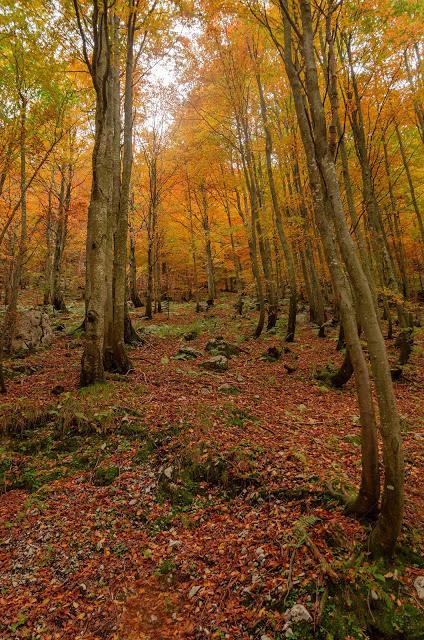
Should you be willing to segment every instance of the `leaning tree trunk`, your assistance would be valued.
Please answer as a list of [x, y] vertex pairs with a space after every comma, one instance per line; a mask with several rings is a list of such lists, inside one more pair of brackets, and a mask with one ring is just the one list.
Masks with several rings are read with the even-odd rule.
[[419, 231], [420, 231], [421, 240], [424, 246], [424, 226], [422, 217], [420, 209], [416, 195], [414, 185], [411, 174], [408, 160], [406, 155], [404, 146], [401, 134], [397, 122], [395, 124], [395, 130], [398, 142], [402, 160], [409, 188], [411, 202], [417, 219]]
[[[360, 160], [363, 194], [365, 207], [372, 232], [371, 239], [377, 263], [381, 287], [387, 286], [394, 297], [400, 328], [399, 342], [401, 346], [401, 354], [407, 354], [407, 360], [412, 350], [413, 338], [413, 332], [405, 306], [401, 302], [402, 291], [396, 278], [393, 266], [393, 261], [388, 249], [387, 241], [372, 178], [370, 162], [366, 142], [365, 129], [360, 97], [352, 58], [350, 41], [346, 41], [346, 46], [353, 89], [354, 106], [351, 121], [359, 162]], [[403, 366], [400, 361], [397, 366], [397, 376], [401, 375]]]
[[315, 216], [324, 247], [326, 259], [337, 298], [346, 337], [347, 347], [350, 353], [355, 373], [355, 381], [361, 420], [362, 471], [360, 488], [356, 498], [350, 506], [351, 511], [362, 515], [374, 511], [378, 503], [379, 494], [378, 455], [375, 419], [367, 365], [359, 338], [349, 285], [345, 277], [339, 258], [328, 216], [329, 203], [324, 200], [320, 174], [315, 157], [315, 149], [308, 122], [298, 74], [292, 59], [291, 48], [291, 30], [289, 22], [284, 15], [284, 27], [285, 45], [284, 61], [293, 93], [298, 122], [307, 160], [307, 167], [314, 205]]
[[[336, 169], [328, 144], [325, 113], [319, 87], [314, 47], [311, 9], [309, 0], [300, 0], [300, 11], [303, 31], [301, 40], [302, 50], [305, 65], [306, 93], [312, 116], [315, 154], [328, 197], [328, 211], [333, 221], [340, 250], [349, 275], [355, 298], [360, 322], [366, 336], [375, 384], [380, 415], [380, 429], [383, 441], [384, 485], [380, 516], [370, 538], [370, 547], [373, 553], [389, 556], [393, 553], [401, 527], [403, 512], [403, 459], [399, 420], [392, 384], [386, 348], [377, 317], [369, 284], [357, 254], [345, 218]], [[286, 28], [290, 29], [290, 24], [286, 18]]]

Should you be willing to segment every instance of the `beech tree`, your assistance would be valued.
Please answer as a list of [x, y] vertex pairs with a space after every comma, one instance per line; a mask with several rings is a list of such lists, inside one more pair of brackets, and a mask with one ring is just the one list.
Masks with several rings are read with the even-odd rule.
[[[327, 122], [323, 95], [321, 91], [314, 39], [316, 28], [309, 0], [287, 3], [283, 0], [278, 5], [284, 33], [282, 42], [261, 8], [253, 6], [252, 10], [271, 35], [281, 54], [293, 94], [299, 128], [306, 156], [315, 213], [339, 306], [348, 347], [354, 369], [361, 411], [362, 427], [363, 477], [355, 508], [359, 510], [376, 507], [379, 490], [374, 419], [367, 372], [359, 340], [349, 285], [352, 289], [358, 321], [365, 332], [377, 394], [380, 416], [380, 431], [383, 439], [384, 485], [379, 519], [371, 535], [370, 543], [373, 553], [389, 555], [393, 552], [400, 530], [403, 512], [403, 460], [398, 413], [395, 402], [388, 358], [370, 285], [362, 266], [347, 224], [336, 167], [332, 139], [338, 129]], [[338, 109], [332, 54], [332, 21], [338, 6], [329, 2], [323, 15], [327, 22], [327, 37], [330, 45], [329, 64], [333, 64], [329, 92], [332, 113]], [[335, 238], [349, 278], [348, 285], [339, 262]], [[304, 65], [304, 83], [301, 82], [300, 64]]]

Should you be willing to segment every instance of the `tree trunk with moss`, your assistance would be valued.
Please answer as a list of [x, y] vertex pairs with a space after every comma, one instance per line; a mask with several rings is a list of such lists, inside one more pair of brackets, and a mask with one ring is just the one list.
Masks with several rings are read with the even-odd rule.
[[[327, 211], [333, 222], [340, 251], [348, 273], [353, 290], [360, 322], [366, 336], [375, 384], [380, 416], [380, 429], [383, 441], [384, 483], [380, 516], [370, 538], [370, 547], [374, 554], [392, 555], [401, 527], [403, 512], [403, 457], [399, 421], [390, 373], [390, 368], [385, 345], [377, 317], [369, 284], [357, 254], [345, 218], [336, 169], [328, 144], [325, 112], [320, 92], [315, 54], [311, 8], [309, 0], [299, 0], [302, 28], [301, 44], [303, 60], [305, 65], [306, 97], [312, 114], [313, 128], [314, 152], [328, 197]], [[343, 319], [349, 349], [348, 325]], [[286, 29], [291, 29], [290, 24], [286, 18]]]
[[[95, 120], [95, 134], [92, 158], [92, 187], [88, 212], [86, 254], [86, 281], [85, 298], [86, 302], [85, 343], [82, 357], [80, 383], [83, 387], [104, 380], [103, 350], [104, 340], [104, 320], [106, 297], [106, 288], [105, 284], [107, 223], [112, 187], [112, 165], [108, 142], [113, 134], [110, 123], [109, 111], [111, 107], [108, 101], [108, 86], [111, 80], [110, 71], [110, 46], [108, 30], [108, 10], [106, 5], [97, 6], [93, 8], [92, 22], [92, 33], [94, 44], [91, 62], [87, 60], [96, 95]], [[75, 0], [74, 5], [79, 16], [79, 8]], [[81, 30], [82, 36], [85, 42], [85, 33]]]

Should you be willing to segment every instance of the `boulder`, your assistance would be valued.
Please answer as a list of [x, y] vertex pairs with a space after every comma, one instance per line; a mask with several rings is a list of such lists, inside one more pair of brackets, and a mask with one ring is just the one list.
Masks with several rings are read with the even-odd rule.
[[177, 353], [173, 358], [179, 360], [191, 360], [195, 359], [201, 355], [201, 353], [197, 351], [193, 348], [188, 346], [182, 346]]
[[239, 393], [239, 389], [235, 386], [232, 385], [228, 383], [224, 383], [218, 387], [218, 391], [225, 394], [232, 395]]
[[414, 582], [414, 586], [417, 592], [417, 594], [420, 599], [424, 599], [424, 575], [417, 577]]
[[307, 622], [312, 622], [312, 618], [307, 610], [304, 605], [300, 604], [295, 604], [284, 613], [284, 618], [287, 623], [296, 623], [304, 621]]
[[49, 317], [46, 313], [39, 309], [31, 309], [31, 310], [19, 312], [17, 315], [15, 330], [11, 347], [11, 351], [14, 353], [21, 351], [36, 349], [36, 348], [48, 346], [51, 344], [53, 333]]
[[241, 350], [238, 346], [230, 343], [224, 340], [223, 336], [218, 336], [208, 341], [205, 347], [205, 350], [213, 355], [221, 355], [230, 358], [240, 354]]
[[312, 623], [312, 618], [306, 608], [301, 604], [296, 604], [285, 611], [284, 616], [285, 624], [282, 631], [285, 631], [286, 637], [293, 637], [294, 635], [292, 630], [292, 626], [303, 622], [306, 623]]
[[267, 349], [267, 351], [262, 355], [261, 359], [264, 360], [271, 362], [275, 362], [279, 360], [281, 356], [281, 352], [276, 346], [272, 346]]
[[51, 391], [52, 395], [58, 396], [64, 393], [65, 391], [65, 389], [63, 385], [55, 385], [57, 386], [53, 387]]
[[223, 355], [217, 355], [199, 364], [200, 367], [206, 370], [216, 372], [225, 372], [228, 368], [228, 358]]

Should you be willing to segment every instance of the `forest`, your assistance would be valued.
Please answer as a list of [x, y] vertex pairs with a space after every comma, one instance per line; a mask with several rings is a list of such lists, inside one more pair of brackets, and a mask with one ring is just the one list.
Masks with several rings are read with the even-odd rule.
[[415, 0], [0, 0], [0, 638], [7, 640], [424, 640], [424, 2]]

